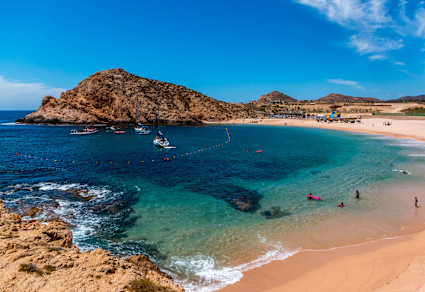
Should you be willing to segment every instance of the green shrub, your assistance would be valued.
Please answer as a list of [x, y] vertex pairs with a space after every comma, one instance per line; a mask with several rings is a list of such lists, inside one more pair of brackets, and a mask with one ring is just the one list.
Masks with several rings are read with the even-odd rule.
[[46, 265], [42, 268], [46, 271], [46, 274], [50, 274], [56, 270], [56, 267], [52, 265]]
[[165, 292], [170, 291], [170, 289], [166, 287], [160, 286], [154, 283], [148, 279], [140, 279], [138, 280], [134, 280], [129, 283], [126, 287], [127, 290], [133, 292]]
[[19, 270], [21, 272], [31, 273], [35, 273], [39, 275], [42, 275], [43, 273], [41, 270], [37, 269], [37, 267], [35, 265], [31, 264], [21, 264]]

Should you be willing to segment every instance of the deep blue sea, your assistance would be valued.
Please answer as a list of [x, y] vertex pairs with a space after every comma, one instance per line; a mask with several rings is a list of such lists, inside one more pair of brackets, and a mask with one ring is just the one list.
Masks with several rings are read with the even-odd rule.
[[[376, 211], [381, 197], [380, 186], [422, 180], [408, 166], [425, 161], [425, 149], [422, 143], [379, 136], [317, 129], [252, 125], [211, 125], [191, 127], [167, 126], [161, 129], [176, 149], [158, 149], [151, 144], [155, 135], [137, 135], [132, 128], [122, 135], [109, 134], [102, 128], [98, 134], [82, 136], [70, 136], [71, 126], [18, 125], [14, 121], [30, 112], [0, 111], [0, 154], [2, 158], [0, 169], [0, 198], [14, 211], [23, 213], [29, 206], [37, 206], [44, 210], [36, 216], [42, 220], [53, 217], [59, 217], [73, 225], [74, 241], [82, 251], [102, 247], [119, 256], [144, 254], [169, 273], [189, 291], [211, 291], [240, 280], [242, 271], [264, 264], [274, 259], [283, 259], [303, 248], [313, 248], [348, 243], [331, 232], [337, 226], [366, 217], [378, 217], [384, 220], [387, 212]], [[380, 230], [372, 228], [360, 236], [369, 238], [378, 237]], [[307, 193], [322, 197], [322, 201], [306, 200]], [[357, 189], [364, 198], [360, 202], [352, 196]], [[344, 210], [336, 206], [342, 201], [348, 206]], [[394, 231], [402, 225], [392, 224]], [[228, 144], [227, 129], [231, 139]]]

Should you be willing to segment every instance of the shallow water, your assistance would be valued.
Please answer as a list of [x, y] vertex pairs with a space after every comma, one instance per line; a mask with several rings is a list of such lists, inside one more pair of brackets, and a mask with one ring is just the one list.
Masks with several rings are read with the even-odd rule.
[[[0, 196], [8, 206], [21, 213], [27, 206], [42, 205], [45, 211], [38, 215], [40, 219], [58, 216], [76, 226], [73, 230], [76, 244], [83, 250], [99, 247], [103, 247], [120, 256], [142, 253], [149, 256], [155, 263], [172, 274], [189, 291], [211, 291], [241, 279], [241, 271], [261, 265], [273, 259], [283, 259], [303, 248], [328, 248], [367, 238], [375, 238], [397, 232], [404, 228], [403, 218], [393, 218], [390, 213], [409, 206], [389, 191], [382, 193], [387, 186], [416, 183], [423, 179], [421, 172], [413, 166], [425, 160], [425, 147], [419, 142], [372, 135], [354, 134], [328, 130], [269, 126], [227, 126], [232, 140], [227, 144], [226, 126], [166, 127], [162, 129], [176, 149], [160, 150], [152, 146], [153, 135], [139, 136], [130, 128], [124, 135], [115, 135], [101, 130], [98, 134], [78, 137], [68, 135], [72, 126], [48, 126], [16, 125], [12, 121], [24, 116], [24, 112], [0, 112], [0, 154], [3, 158], [0, 168]], [[354, 228], [352, 222], [366, 223], [377, 219], [381, 223], [365, 228]], [[350, 236], [335, 232], [336, 227], [344, 230], [348, 225], [351, 229]], [[322, 201], [306, 200], [306, 193], [323, 197]], [[357, 201], [353, 196], [357, 189], [363, 198]], [[245, 212], [237, 208], [248, 205], [252, 208]], [[336, 207], [342, 200], [347, 205], [344, 209]], [[410, 174], [404, 174], [398, 170], [405, 170]]]

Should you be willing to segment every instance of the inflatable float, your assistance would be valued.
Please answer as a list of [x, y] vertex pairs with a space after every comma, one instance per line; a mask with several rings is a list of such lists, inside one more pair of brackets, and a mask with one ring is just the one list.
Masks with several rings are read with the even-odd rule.
[[306, 195], [308, 199], [312, 199], [319, 200], [321, 199], [321, 197], [311, 196], [313, 195], [308, 194]]

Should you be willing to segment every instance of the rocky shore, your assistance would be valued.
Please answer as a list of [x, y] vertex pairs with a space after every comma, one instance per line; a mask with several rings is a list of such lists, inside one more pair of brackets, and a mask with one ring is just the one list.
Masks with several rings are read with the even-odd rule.
[[174, 284], [172, 278], [157, 267], [146, 257], [142, 255], [133, 256], [125, 260], [111, 256], [107, 251], [100, 249], [82, 253], [72, 242], [72, 233], [63, 221], [52, 221], [47, 226], [35, 219], [23, 220], [20, 215], [8, 212], [0, 198], [0, 291], [185, 291], [180, 287]]
[[156, 102], [157, 88], [159, 93], [160, 101], [160, 122], [165, 123], [185, 124], [198, 123], [205, 121], [223, 121], [236, 118], [247, 118], [252, 116], [253, 112], [247, 105], [223, 102], [214, 99], [186, 87], [173, 84], [140, 77], [129, 73], [122, 69], [112, 69], [98, 72], [81, 81], [76, 87], [61, 94], [60, 100], [50, 96], [45, 96], [37, 111], [18, 121], [22, 123], [37, 124], [97, 124], [101, 123], [118, 124], [137, 124], [137, 103], [139, 99], [140, 122], [150, 124], [155, 121], [157, 108]]

